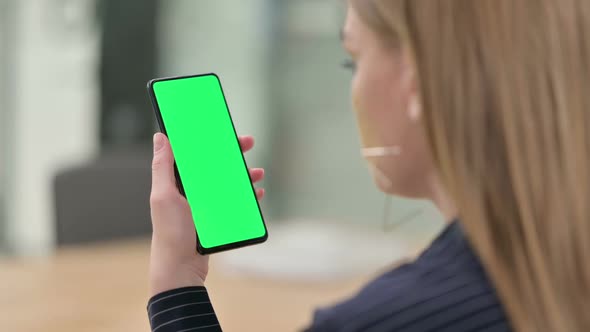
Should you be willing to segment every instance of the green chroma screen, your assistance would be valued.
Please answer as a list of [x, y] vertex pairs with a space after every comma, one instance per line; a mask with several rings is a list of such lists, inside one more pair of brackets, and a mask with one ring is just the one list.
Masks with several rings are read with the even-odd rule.
[[193, 217], [200, 244], [203, 248], [212, 248], [233, 243], [260, 238], [266, 235], [266, 229], [248, 173], [225, 100], [219, 80], [215, 74], [157, 81], [153, 85], [153, 90], [167, 135], [170, 141], [181, 180]]

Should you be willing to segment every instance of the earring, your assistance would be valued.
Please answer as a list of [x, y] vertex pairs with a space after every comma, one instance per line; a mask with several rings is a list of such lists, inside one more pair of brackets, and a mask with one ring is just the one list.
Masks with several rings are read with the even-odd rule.
[[413, 122], [418, 122], [420, 118], [422, 110], [421, 111], [421, 106], [416, 97], [412, 97], [409, 104], [408, 109], [408, 114], [410, 118]]

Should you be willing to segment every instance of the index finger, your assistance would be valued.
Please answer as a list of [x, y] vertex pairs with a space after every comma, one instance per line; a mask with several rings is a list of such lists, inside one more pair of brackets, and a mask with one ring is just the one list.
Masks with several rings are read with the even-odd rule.
[[244, 152], [244, 153], [252, 149], [254, 145], [254, 139], [253, 137], [249, 135], [244, 135], [246, 136], [239, 136], [239, 141], [241, 148], [242, 152]]

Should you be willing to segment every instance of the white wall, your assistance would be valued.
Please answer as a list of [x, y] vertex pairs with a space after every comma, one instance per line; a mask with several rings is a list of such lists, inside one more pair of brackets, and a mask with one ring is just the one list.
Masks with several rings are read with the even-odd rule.
[[168, 76], [216, 72], [220, 76], [237, 131], [241, 134], [254, 134], [257, 139], [257, 148], [246, 156], [255, 164], [260, 163], [261, 153], [266, 150], [267, 134], [266, 122], [263, 120], [267, 111], [266, 103], [268, 99], [266, 86], [268, 75], [268, 30], [266, 29], [268, 0], [251, 0], [245, 1], [227, 0], [205, 1], [184, 0], [168, 1], [162, 0], [160, 47], [161, 75]]
[[8, 125], [13, 133], [9, 151], [3, 151], [9, 177], [5, 188], [7, 228], [10, 246], [18, 255], [42, 255], [50, 253], [55, 243], [52, 185], [53, 178], [60, 168], [86, 160], [97, 151], [97, 124], [95, 68], [96, 64], [97, 35], [89, 25], [94, 14], [92, 1], [85, 0], [67, 1], [33, 0], [18, 0], [13, 3], [18, 7], [15, 14], [17, 40], [14, 89], [14, 109], [9, 111], [14, 115]]
[[7, 95], [5, 92], [6, 87], [5, 82], [7, 78], [7, 46], [8, 40], [7, 36], [9, 32], [10, 24], [11, 23], [8, 19], [7, 12], [9, 3], [6, 1], [0, 1], [0, 250], [4, 249], [5, 245], [5, 219], [4, 198], [5, 170], [4, 159], [6, 142], [5, 129], [7, 109]]

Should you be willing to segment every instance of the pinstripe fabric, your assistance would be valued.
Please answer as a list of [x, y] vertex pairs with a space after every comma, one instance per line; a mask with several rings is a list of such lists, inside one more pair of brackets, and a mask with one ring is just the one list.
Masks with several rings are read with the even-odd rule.
[[423, 332], [431, 331], [452, 332], [467, 332], [478, 331], [501, 332], [511, 330], [505, 314], [493, 288], [476, 256], [470, 248], [458, 222], [452, 222], [439, 236], [426, 251], [413, 262], [399, 267], [379, 277], [362, 289], [359, 293], [345, 301], [334, 306], [316, 311], [313, 324], [308, 328], [308, 332], [331, 331], [345, 332], [364, 331], [376, 332], [380, 331]]
[[184, 331], [215, 332], [222, 331], [212, 306], [205, 287], [185, 287], [161, 293], [153, 297], [148, 304], [148, 314], [150, 321], [151, 328], [153, 332], [177, 332]]

